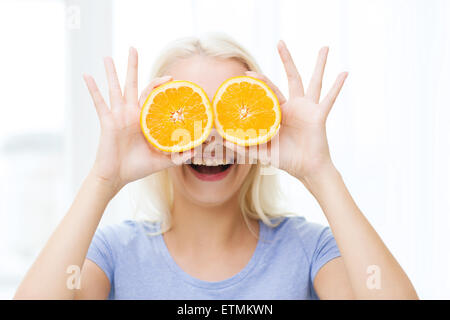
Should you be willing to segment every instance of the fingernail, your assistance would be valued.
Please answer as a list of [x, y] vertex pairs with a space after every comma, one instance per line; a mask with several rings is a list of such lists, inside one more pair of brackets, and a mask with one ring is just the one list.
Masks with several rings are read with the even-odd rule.
[[161, 82], [162, 81], [166, 81], [172, 78], [172, 76], [168, 75], [166, 76], [160, 77]]

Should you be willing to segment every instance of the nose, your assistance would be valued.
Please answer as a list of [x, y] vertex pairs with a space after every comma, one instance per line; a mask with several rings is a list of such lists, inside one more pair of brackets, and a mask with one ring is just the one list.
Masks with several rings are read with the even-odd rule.
[[224, 145], [224, 143], [223, 139], [219, 134], [216, 128], [213, 127], [210, 134], [206, 140], [202, 143], [203, 147], [213, 144], [215, 145], [218, 144]]
[[232, 162], [234, 158], [234, 151], [230, 149], [225, 147], [225, 142], [218, 132], [214, 127], [206, 140], [199, 146], [195, 148], [194, 152], [194, 156], [192, 160], [194, 164], [198, 163], [199, 164], [210, 161], [215, 162]]
[[214, 158], [223, 158], [220, 156], [223, 152], [224, 146], [225, 144], [223, 139], [215, 128], [213, 128], [210, 134], [206, 140], [202, 143], [202, 151], [203, 159]]

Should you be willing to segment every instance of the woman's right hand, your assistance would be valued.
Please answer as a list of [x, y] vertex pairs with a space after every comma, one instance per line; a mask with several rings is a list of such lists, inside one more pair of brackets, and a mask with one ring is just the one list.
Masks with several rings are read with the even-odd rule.
[[143, 92], [138, 101], [138, 58], [136, 49], [130, 47], [126, 80], [123, 95], [112, 58], [108, 57], [104, 59], [105, 68], [108, 82], [110, 101], [110, 109], [102, 96], [93, 78], [87, 74], [83, 76], [94, 103], [100, 122], [101, 134], [95, 162], [90, 174], [104, 182], [116, 192], [128, 183], [174, 165], [170, 155], [156, 150], [147, 141], [140, 129], [140, 109], [149, 93], [158, 86], [172, 79], [171, 76], [153, 79]]

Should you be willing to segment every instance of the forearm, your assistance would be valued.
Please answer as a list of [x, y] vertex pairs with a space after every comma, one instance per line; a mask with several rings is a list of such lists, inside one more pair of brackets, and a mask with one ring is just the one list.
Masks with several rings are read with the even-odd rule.
[[[386, 247], [381, 239], [357, 206], [346, 187], [342, 178], [334, 166], [330, 165], [312, 177], [302, 179], [305, 185], [317, 200], [327, 218], [341, 253], [356, 299], [415, 299], [417, 295], [409, 279], [398, 263]], [[376, 272], [380, 271], [380, 288], [374, 288], [367, 285], [368, 271], [369, 266], [375, 266]]]
[[84, 181], [72, 205], [48, 241], [22, 282], [15, 295], [14, 299], [70, 299], [74, 298], [74, 291], [67, 287], [67, 280], [69, 276], [66, 269], [72, 265], [82, 268], [89, 246], [107, 204], [116, 192], [101, 180], [90, 174]]

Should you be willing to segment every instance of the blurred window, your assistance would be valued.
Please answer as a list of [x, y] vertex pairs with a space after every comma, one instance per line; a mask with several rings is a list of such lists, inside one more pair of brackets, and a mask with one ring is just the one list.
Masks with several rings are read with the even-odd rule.
[[2, 89], [0, 113], [0, 298], [10, 298], [18, 283], [55, 226], [61, 210], [63, 175], [63, 140], [65, 97], [65, 10], [63, 1], [38, 0], [0, 1], [0, 24], [2, 47], [0, 51], [0, 85]]

